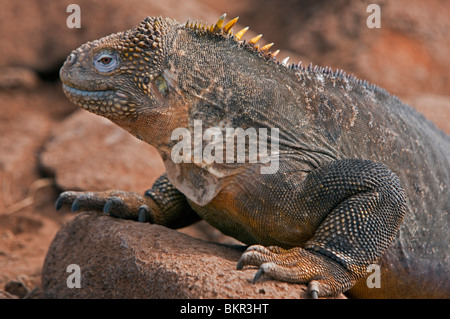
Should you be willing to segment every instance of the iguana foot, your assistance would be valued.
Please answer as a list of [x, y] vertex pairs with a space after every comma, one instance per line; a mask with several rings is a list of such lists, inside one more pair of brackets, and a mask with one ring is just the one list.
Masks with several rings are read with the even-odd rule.
[[355, 282], [354, 277], [351, 272], [333, 260], [316, 252], [309, 251], [300, 247], [296, 247], [288, 250], [274, 246], [266, 247], [259, 245], [252, 245], [242, 255], [237, 264], [237, 269], [240, 270], [247, 266], [257, 266], [259, 268], [253, 280], [254, 284], [262, 275], [266, 275], [274, 279], [287, 282], [308, 284], [308, 290], [313, 298], [325, 296], [334, 296], [349, 289]]
[[127, 192], [115, 190], [100, 192], [80, 192], [68, 191], [61, 193], [54, 205], [58, 211], [63, 205], [71, 205], [72, 211], [97, 211], [106, 213], [113, 217], [128, 219], [162, 225], [171, 228], [178, 228], [185, 227], [201, 219], [190, 206], [185, 196], [172, 185], [168, 179], [165, 173], [156, 180], [151, 189], [147, 190], [144, 195], [132, 192]]
[[131, 192], [117, 191], [95, 192], [77, 192], [70, 191], [61, 193], [55, 204], [56, 209], [59, 210], [64, 205], [71, 205], [71, 209], [73, 212], [80, 211], [101, 211], [114, 217], [137, 220], [144, 222], [152, 222], [149, 205], [150, 200], [136, 193]]

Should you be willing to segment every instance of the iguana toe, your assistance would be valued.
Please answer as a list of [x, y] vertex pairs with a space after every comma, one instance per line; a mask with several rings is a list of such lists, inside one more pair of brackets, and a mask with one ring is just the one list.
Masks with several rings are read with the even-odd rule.
[[248, 248], [244, 253], [243, 253], [238, 261], [236, 266], [237, 270], [241, 270], [246, 266], [258, 266], [265, 262], [265, 261], [269, 261], [270, 251], [266, 248], [264, 246], [258, 245], [254, 245], [249, 247]]
[[104, 205], [104, 201], [100, 197], [96, 196], [96, 193], [90, 192], [80, 192], [68, 191], [60, 194], [55, 204], [55, 209], [59, 210], [66, 205], [70, 205], [72, 213], [77, 211], [86, 210], [101, 211]]
[[64, 192], [60, 194], [55, 203], [55, 207], [58, 212], [64, 205], [68, 204], [72, 204], [74, 199], [76, 199], [71, 195], [75, 192]]

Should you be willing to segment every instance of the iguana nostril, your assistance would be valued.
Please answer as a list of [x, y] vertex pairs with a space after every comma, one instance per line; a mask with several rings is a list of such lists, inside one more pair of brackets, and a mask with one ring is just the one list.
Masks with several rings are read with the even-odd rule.
[[75, 64], [77, 60], [77, 55], [75, 53], [71, 53], [68, 57], [66, 61], [67, 62], [71, 65]]

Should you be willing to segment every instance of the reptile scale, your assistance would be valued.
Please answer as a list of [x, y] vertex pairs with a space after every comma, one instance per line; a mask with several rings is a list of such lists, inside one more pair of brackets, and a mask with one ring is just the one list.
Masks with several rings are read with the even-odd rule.
[[[55, 206], [71, 205], [73, 211], [88, 210], [101, 211], [116, 217], [154, 223], [173, 228], [183, 227], [203, 219], [224, 233], [250, 245], [237, 263], [237, 269], [257, 268], [255, 281], [263, 275], [277, 280], [307, 284], [312, 297], [332, 296], [347, 291], [351, 297], [450, 298], [449, 226], [450, 138], [412, 108], [379, 87], [327, 67], [309, 67], [276, 60], [277, 51], [270, 52], [271, 44], [259, 46], [260, 35], [246, 42], [241, 38], [248, 28], [232, 34], [237, 18], [226, 23], [224, 15], [212, 26], [195, 21], [181, 24], [169, 18], [147, 17], [136, 27], [83, 45], [71, 53], [60, 71], [64, 92], [72, 102], [89, 111], [106, 118], [157, 149], [164, 162], [166, 171], [144, 195], [114, 190], [102, 192], [63, 192]], [[267, 156], [276, 156], [277, 167], [268, 174], [261, 174], [261, 168], [269, 166], [267, 161], [223, 163], [200, 160], [173, 161], [172, 150], [178, 141], [171, 136], [176, 128], [185, 128], [193, 132], [196, 121], [201, 121], [203, 128], [217, 128], [223, 132], [228, 128], [278, 128], [278, 135], [268, 136], [270, 144], [279, 146], [277, 152]], [[381, 288], [371, 289], [366, 286], [367, 268], [374, 262], [381, 267]], [[247, 152], [252, 146], [248, 139], [245, 145]]]

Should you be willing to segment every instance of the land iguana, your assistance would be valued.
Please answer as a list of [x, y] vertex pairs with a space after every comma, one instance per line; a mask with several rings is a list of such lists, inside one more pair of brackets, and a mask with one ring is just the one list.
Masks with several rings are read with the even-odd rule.
[[[114, 190], [102, 192], [64, 192], [57, 198], [56, 209], [70, 204], [73, 211], [88, 210], [101, 211], [117, 217], [179, 228], [203, 219], [224, 233], [250, 245], [236, 264], [238, 269], [258, 268], [254, 281], [263, 275], [282, 281], [307, 284], [312, 297], [332, 296], [348, 290], [350, 297], [450, 297], [449, 264], [449, 233], [450, 138], [412, 108], [383, 89], [338, 70], [280, 62], [276, 57], [279, 51], [270, 52], [271, 44], [259, 46], [260, 35], [247, 41], [241, 40], [248, 27], [234, 34], [232, 28], [237, 18], [226, 23], [224, 14], [215, 24], [209, 25], [197, 21], [181, 24], [169, 18], [147, 17], [136, 27], [84, 44], [69, 55], [60, 72], [64, 92], [73, 103], [93, 113], [107, 118], [139, 139], [155, 147], [163, 159], [166, 171], [144, 195]], [[248, 158], [255, 141], [244, 135], [244, 161], [237, 161], [237, 143], [219, 140], [229, 128], [277, 129], [277, 134], [260, 135], [258, 141], [266, 139], [267, 152], [259, 154], [256, 163]], [[174, 137], [177, 128], [186, 128], [191, 134], [199, 120], [203, 129], [214, 128], [215, 134], [199, 135], [212, 143], [201, 146], [200, 152], [214, 145], [214, 161], [186, 149], [172, 151], [182, 141], [186, 147], [194, 144], [187, 135]], [[373, 263], [380, 265], [381, 287], [371, 289], [366, 285], [367, 269]], [[182, 156], [182, 160], [174, 160], [174, 154]]]

